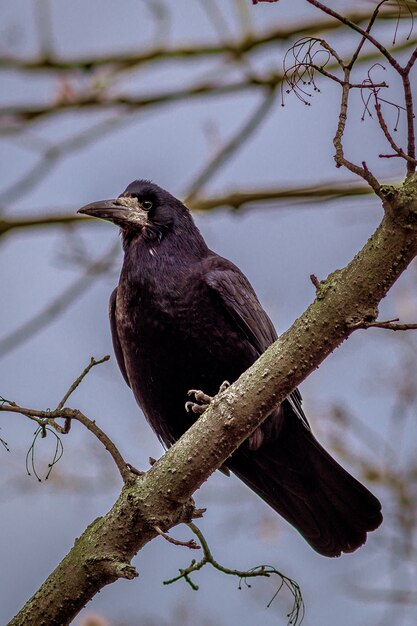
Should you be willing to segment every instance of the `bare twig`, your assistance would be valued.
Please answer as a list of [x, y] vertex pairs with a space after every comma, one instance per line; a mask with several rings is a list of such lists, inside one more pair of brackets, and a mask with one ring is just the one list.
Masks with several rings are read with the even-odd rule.
[[404, 68], [404, 72], [407, 74], [409, 73], [417, 59], [417, 48], [415, 48], [409, 60]]
[[368, 24], [364, 34], [352, 56], [350, 61], [347, 65], [348, 69], [352, 69], [358, 58], [363, 46], [367, 39], [367, 34], [369, 34], [374, 24], [379, 12], [380, 8], [384, 4], [385, 0], [382, 0], [377, 6], [374, 11]]
[[173, 538], [168, 534], [163, 531], [158, 526], [154, 526], [155, 531], [162, 537], [167, 541], [173, 545], [186, 547], [190, 549], [200, 549], [200, 545], [199, 547], [193, 538], [187, 541], [183, 541], [177, 540]]
[[55, 410], [61, 410], [64, 406], [68, 399], [80, 384], [89, 372], [94, 366], [99, 365], [109, 360], [111, 356], [107, 355], [102, 358], [96, 361], [92, 356], [90, 362], [80, 375], [71, 385], [57, 406]]
[[288, 615], [288, 626], [295, 626], [303, 621], [304, 613], [304, 604], [300, 588], [297, 582], [289, 578], [274, 567], [269, 565], [261, 565], [246, 571], [227, 568], [219, 564], [214, 558], [204, 536], [200, 530], [192, 521], [188, 526], [197, 537], [203, 550], [203, 556], [201, 560], [197, 562], [193, 559], [188, 567], [180, 570], [180, 574], [172, 579], [164, 581], [165, 586], [171, 584], [183, 578], [195, 592], [200, 588], [190, 579], [190, 574], [198, 571], [203, 568], [205, 564], [210, 564], [217, 570], [225, 574], [235, 576], [239, 578], [239, 590], [243, 581], [248, 588], [250, 586], [246, 579], [260, 577], [265, 577], [269, 578], [272, 575], [277, 575], [281, 581], [278, 589], [271, 600], [268, 604], [268, 608], [283, 587], [287, 587], [293, 595], [294, 600], [292, 609]]
[[[202, 198], [197, 197], [190, 203], [189, 208], [196, 211], [207, 211], [223, 207], [229, 207], [237, 211], [261, 203], [269, 203], [276, 208], [278, 203], [293, 201], [297, 202], [297, 207], [304, 207], [309, 209], [313, 206], [315, 202], [327, 202], [325, 201], [370, 194], [371, 191], [368, 185], [360, 184], [355, 184], [352, 182], [345, 185], [341, 184], [335, 184], [330, 183], [323, 186], [311, 186], [291, 188], [286, 188], [250, 190], [235, 191], [221, 195]], [[304, 204], [298, 204], [303, 201], [309, 201]]]
[[65, 100], [57, 103], [52, 107], [48, 105], [37, 105], [27, 106], [13, 105], [3, 108], [0, 112], [0, 120], [6, 129], [10, 128], [11, 121], [17, 124], [26, 123], [46, 117], [50, 118], [58, 114], [76, 109], [99, 110], [116, 109], [123, 112], [153, 108], [153, 111], [158, 107], [191, 99], [197, 99], [211, 97], [275, 87], [281, 82], [282, 77], [274, 72], [269, 74], [247, 77], [242, 80], [237, 80], [224, 84], [218, 81], [198, 82], [187, 88], [183, 87], [143, 96], [117, 95], [110, 97], [103, 95], [95, 94], [88, 96], [81, 95], [69, 101]]
[[317, 275], [311, 274], [310, 277], [310, 279], [313, 285], [316, 289], [317, 291], [320, 287], [320, 282], [316, 276]]
[[378, 321], [362, 322], [358, 327], [363, 329], [374, 328], [388, 329], [391, 330], [396, 331], [417, 330], [417, 324], [400, 324], [395, 322], [399, 322], [397, 317], [396, 319], [384, 321]]
[[[0, 403], [0, 411], [5, 412], [17, 413], [22, 415], [37, 423], [41, 430], [46, 434], [45, 427], [49, 427], [60, 434], [66, 434], [70, 431], [71, 421], [75, 420], [83, 424], [89, 431], [93, 433], [111, 455], [119, 471], [122, 478], [125, 483], [132, 480], [133, 475], [140, 474], [137, 470], [132, 472], [114, 443], [99, 426], [80, 411], [76, 409], [66, 408], [63, 406], [65, 402], [75, 390], [92, 368], [96, 365], [106, 362], [110, 357], [106, 356], [98, 360], [92, 358], [89, 364], [71, 385], [57, 406], [55, 410], [39, 410], [26, 408], [18, 405], [14, 402], [3, 399]], [[61, 418], [65, 420], [64, 426], [62, 426], [55, 421]], [[29, 451], [33, 450], [33, 443]], [[36, 440], [37, 434], [34, 435]]]
[[0, 218], [0, 237], [5, 234], [14, 230], [50, 227], [58, 226], [63, 227], [76, 223], [85, 223], [90, 220], [87, 217], [83, 218], [74, 213], [70, 214], [59, 214], [46, 212], [40, 216], [36, 216]]
[[[107, 134], [119, 128], [123, 125], [133, 121], [134, 117], [128, 113], [121, 115], [112, 116], [93, 125], [88, 129], [76, 134], [65, 140], [55, 145], [48, 145], [41, 150], [42, 155], [39, 161], [35, 163], [31, 169], [16, 182], [12, 183], [9, 187], [0, 192], [0, 204], [4, 205], [16, 201], [42, 182], [42, 181], [58, 163], [62, 159], [68, 157], [71, 153], [84, 148], [98, 139], [102, 139]], [[0, 221], [0, 236], [4, 231], [4, 224], [7, 222]], [[30, 145], [33, 149], [34, 142], [32, 138]]]
[[[402, 68], [400, 65], [387, 49], [376, 39], [372, 36], [368, 30], [374, 24], [372, 19], [366, 30], [363, 29], [357, 24], [347, 17], [340, 14], [317, 0], [305, 0], [310, 4], [316, 7], [326, 14], [331, 16], [343, 24], [362, 35], [363, 39], [367, 40], [374, 45], [393, 67], [398, 71]], [[388, 0], [383, 0], [378, 6], [374, 13], [378, 12], [381, 5], [385, 3]], [[361, 42], [360, 47], [364, 44]]]
[[260, 103], [238, 131], [234, 134], [232, 138], [224, 144], [219, 151], [216, 152], [203, 169], [189, 185], [186, 197], [184, 202], [189, 203], [194, 198], [201, 189], [214, 175], [224, 164], [229, 159], [230, 159], [259, 126], [265, 118], [270, 110], [276, 99], [276, 93], [275, 89], [270, 89]]
[[27, 474], [31, 477], [31, 473], [29, 469], [29, 458], [32, 471], [40, 483], [41, 479], [35, 467], [35, 447], [39, 437], [46, 438], [48, 432], [55, 437], [56, 442], [55, 451], [52, 460], [48, 465], [48, 471], [45, 477], [45, 481], [48, 479], [54, 466], [56, 465], [63, 455], [63, 447], [61, 439], [55, 431], [43, 424], [37, 428], [31, 445], [26, 455], [26, 466]]
[[[383, 0], [378, 4], [373, 13], [370, 22], [365, 30], [347, 18], [317, 0], [305, 0], [310, 4], [362, 35], [362, 39], [349, 64], [345, 65], [345, 80], [348, 80], [353, 65], [358, 59], [360, 50], [366, 40], [373, 44], [401, 77], [403, 84], [407, 122], [407, 174], [413, 174], [415, 170], [415, 159], [416, 155], [415, 144], [413, 98], [409, 74], [417, 58], [417, 49], [414, 50], [404, 68], [380, 42], [371, 35], [370, 31], [381, 7], [388, 0]], [[336, 158], [338, 165], [343, 165], [368, 181], [375, 192], [379, 195], [379, 185], [375, 178], [367, 171], [344, 159], [341, 144], [342, 132], [337, 139]], [[348, 88], [343, 94], [339, 128], [344, 125], [343, 117], [347, 111]], [[342, 104], [344, 100], [346, 107]]]
[[[414, 173], [415, 169], [415, 165], [414, 164], [416, 155], [414, 121], [415, 117], [413, 103], [413, 98], [409, 74], [409, 70], [404, 69], [401, 73], [403, 82], [405, 100], [407, 123], [407, 151], [408, 157], [412, 160], [407, 160], [407, 172], [409, 175]], [[408, 67], [407, 63], [406, 69]], [[412, 65], [410, 67], [411, 70]]]
[[[295, 25], [274, 27], [260, 34], [256, 33], [249, 36], [245, 33], [241, 38], [225, 43], [205, 43], [194, 45], [171, 47], [158, 46], [153, 49], [127, 53], [69, 58], [62, 58], [50, 54], [33, 59], [18, 58], [4, 55], [0, 57], [0, 68], [11, 69], [26, 72], [64, 72], [78, 70], [90, 73], [96, 69], [108, 66], [120, 69], [132, 69], [153, 62], [162, 62], [193, 58], [231, 55], [241, 55], [274, 44], [279, 44], [283, 41], [302, 34], [311, 34], [319, 32], [336, 30], [340, 28], [340, 24], [334, 19], [325, 18], [321, 20], [310, 20], [302, 21]], [[351, 21], [357, 24], [368, 21], [369, 11], [365, 9], [351, 11], [348, 15]], [[389, 20], [397, 16], [397, 12], [393, 9], [388, 9], [382, 14], [383, 18]]]
[[387, 140], [393, 149], [396, 153], [396, 155], [378, 155], [387, 158], [391, 156], [397, 156], [403, 158], [411, 163], [415, 167], [417, 164], [417, 160], [404, 152], [395, 142], [388, 128], [382, 113], [381, 106], [378, 101], [378, 97], [375, 93], [375, 108], [378, 120], [381, 128]]
[[97, 276], [104, 275], [111, 267], [116, 254], [119, 248], [119, 243], [117, 242], [111, 246], [110, 250], [97, 260], [90, 264], [80, 278], [78, 278], [67, 288], [39, 312], [12, 332], [0, 339], [0, 356], [3, 356], [34, 335], [41, 330], [53, 319], [62, 313], [78, 298], [86, 291]]
[[[343, 86], [346, 81], [335, 74], [325, 69], [331, 57], [336, 58], [336, 63], [329, 66], [329, 69], [334, 69], [339, 66], [344, 70], [346, 65], [334, 49], [327, 44], [324, 40], [313, 38], [304, 38], [292, 46], [285, 56], [284, 61], [284, 77], [291, 89], [297, 94], [297, 90], [303, 91], [301, 85], [307, 85], [312, 84], [315, 90], [319, 90], [314, 80], [314, 72], [317, 72], [326, 77]], [[367, 84], [363, 82], [361, 83], [350, 83], [350, 89], [362, 89], [384, 88], [388, 85], [384, 82], [376, 84]], [[322, 51], [328, 52], [329, 56], [321, 63], [314, 62], [314, 58]], [[295, 61], [293, 65], [287, 66], [286, 59], [289, 52], [293, 54]], [[315, 44], [319, 44], [319, 48], [314, 50]], [[307, 71], [307, 78], [304, 76]], [[306, 47], [306, 51], [302, 50]]]
[[336, 151], [335, 156], [336, 166], [339, 167], [343, 166], [353, 173], [363, 178], [370, 186], [377, 195], [381, 198], [380, 184], [366, 166], [361, 167], [346, 159], [344, 155], [343, 142], [344, 133], [346, 126], [350, 85], [349, 83], [351, 70], [347, 65], [344, 70], [344, 84], [342, 90], [342, 94], [339, 118], [336, 132], [333, 141], [334, 146]]

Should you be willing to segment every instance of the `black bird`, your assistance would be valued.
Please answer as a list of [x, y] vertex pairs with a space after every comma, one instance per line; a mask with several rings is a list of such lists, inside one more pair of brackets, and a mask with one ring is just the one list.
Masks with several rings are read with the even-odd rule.
[[[273, 324], [261, 306], [248, 280], [234, 264], [209, 250], [186, 207], [168, 192], [147, 180], [136, 180], [117, 199], [95, 202], [82, 208], [78, 212], [113, 222], [120, 227], [124, 252], [124, 261], [119, 282], [110, 299], [110, 321], [114, 349], [121, 372], [151, 426], [165, 446], [171, 446], [191, 425], [192, 419], [185, 406], [189, 389], [199, 389], [214, 397], [223, 381], [234, 381], [278, 338]], [[308, 543], [323, 556], [338, 556], [343, 552], [352, 552], [366, 541], [367, 532], [376, 529], [382, 521], [380, 502], [329, 455], [314, 437], [301, 406], [301, 395], [297, 389], [281, 404], [226, 462], [226, 466], [301, 533]]]

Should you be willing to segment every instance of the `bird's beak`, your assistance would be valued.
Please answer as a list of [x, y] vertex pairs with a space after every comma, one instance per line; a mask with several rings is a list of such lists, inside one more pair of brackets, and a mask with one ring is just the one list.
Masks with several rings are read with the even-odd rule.
[[76, 212], [93, 217], [113, 222], [123, 228], [134, 226], [142, 228], [148, 223], [148, 213], [142, 207], [137, 198], [127, 197], [122, 197], [115, 199], [97, 201], [84, 206]]

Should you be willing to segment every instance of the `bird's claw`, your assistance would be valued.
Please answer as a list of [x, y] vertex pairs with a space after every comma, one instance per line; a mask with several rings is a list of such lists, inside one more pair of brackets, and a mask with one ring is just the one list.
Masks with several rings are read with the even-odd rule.
[[185, 408], [187, 412], [193, 412], [193, 413], [201, 415], [206, 409], [209, 405], [211, 403], [199, 404], [195, 403], [197, 402], [187, 401], [185, 404]]
[[226, 390], [229, 386], [230, 388], [230, 384], [226, 379], [221, 385], [218, 392], [219, 394]]
[[[206, 410], [213, 400], [213, 397], [207, 394], [200, 390], [192, 389], [187, 392], [187, 396], [194, 396], [196, 402], [190, 401], [185, 402], [185, 408], [187, 412], [192, 412], [200, 415]], [[224, 381], [220, 387], [218, 393], [221, 393], [231, 385], [228, 381]]]

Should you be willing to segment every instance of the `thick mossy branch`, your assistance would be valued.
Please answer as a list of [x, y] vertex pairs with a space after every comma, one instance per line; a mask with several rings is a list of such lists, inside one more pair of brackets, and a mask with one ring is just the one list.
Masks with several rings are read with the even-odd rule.
[[417, 178], [414, 174], [399, 188], [383, 187], [385, 214], [380, 226], [348, 266], [332, 274], [321, 284], [320, 295], [301, 317], [228, 389], [218, 396], [202, 416], [164, 456], [142, 477], [137, 478], [125, 486], [118, 500], [109, 513], [92, 524], [75, 544], [71, 551], [35, 595], [12, 621], [10, 626], [61, 626], [69, 624], [82, 607], [103, 587], [122, 575], [117, 564], [126, 563], [149, 541], [156, 536], [156, 526], [164, 531], [181, 522], [189, 522], [194, 515], [190, 497], [198, 488], [259, 425], [272, 408], [284, 398], [363, 322], [371, 322], [376, 319], [379, 302], [417, 254]]

